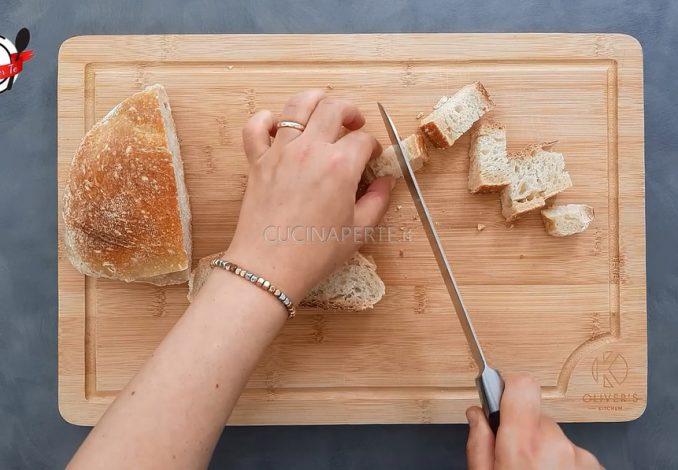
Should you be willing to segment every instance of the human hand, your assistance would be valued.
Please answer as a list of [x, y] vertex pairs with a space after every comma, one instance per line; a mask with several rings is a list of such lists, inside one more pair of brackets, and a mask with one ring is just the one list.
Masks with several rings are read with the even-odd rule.
[[466, 451], [469, 470], [500, 469], [599, 469], [603, 468], [591, 453], [573, 444], [554, 421], [540, 411], [540, 388], [538, 383], [527, 374], [505, 375], [505, 388], [500, 405], [501, 423], [495, 439], [483, 412], [479, 407], [470, 407], [466, 413], [470, 428]]
[[249, 161], [249, 178], [235, 235], [225, 257], [253, 272], [265, 277], [284, 291], [295, 301], [301, 300], [307, 291], [332, 272], [355, 251], [363, 240], [363, 227], [372, 227], [378, 223], [386, 210], [395, 180], [391, 177], [375, 179], [361, 198], [356, 201], [356, 192], [365, 166], [371, 157], [381, 153], [381, 147], [374, 137], [360, 129], [366, 121], [356, 106], [348, 102], [326, 97], [321, 90], [308, 90], [293, 96], [287, 103], [282, 113], [282, 120], [294, 121], [307, 126], [303, 132], [290, 128], [276, 129], [276, 121], [270, 110], [261, 111], [252, 116], [243, 130], [245, 152]]

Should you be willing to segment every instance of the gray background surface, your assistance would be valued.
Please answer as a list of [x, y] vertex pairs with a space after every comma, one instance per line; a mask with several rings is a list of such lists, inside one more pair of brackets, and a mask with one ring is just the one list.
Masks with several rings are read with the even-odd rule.
[[[205, 0], [90, 1], [68, 0], [0, 0], [0, 34], [13, 38], [20, 27], [28, 26], [33, 36], [30, 46], [37, 54], [11, 92], [0, 95], [0, 468], [62, 468], [89, 430], [63, 422], [57, 410], [56, 141], [56, 78], [58, 46], [70, 36], [88, 34], [198, 33], [495, 32], [622, 32], [638, 37], [644, 49], [645, 81], [647, 244], [649, 355], [649, 405], [643, 417], [631, 423], [565, 425], [566, 432], [576, 443], [593, 451], [607, 468], [678, 468], [678, 409], [677, 325], [678, 255], [674, 237], [678, 229], [678, 175], [676, 169], [678, 142], [678, 97], [675, 80], [678, 63], [678, 1], [514, 1], [500, 0], [467, 2], [432, 0], [354, 2], [335, 0], [301, 0], [288, 3], [278, 0], [255, 0], [248, 2]], [[217, 447], [213, 463], [214, 468], [464, 468], [465, 426], [459, 425], [394, 426], [258, 427], [227, 429]]]

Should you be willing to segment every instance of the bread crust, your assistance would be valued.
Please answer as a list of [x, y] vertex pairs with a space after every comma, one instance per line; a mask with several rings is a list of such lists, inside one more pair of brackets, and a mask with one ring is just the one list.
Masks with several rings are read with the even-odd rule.
[[473, 194], [478, 194], [495, 193], [500, 191], [508, 185], [502, 183], [500, 184], [489, 184], [481, 185], [477, 188], [470, 191]]
[[412, 147], [414, 155], [416, 155], [416, 158], [421, 158], [422, 163], [427, 163], [430, 157], [429, 156], [424, 137], [419, 131], [409, 138], [413, 138]]
[[[69, 258], [75, 267], [86, 275], [111, 278], [129, 282], [137, 280], [159, 284], [186, 282], [190, 266], [190, 255], [185, 248], [172, 153], [169, 149], [161, 108], [166, 97], [161, 86], [157, 85], [131, 96], [118, 105], [86, 134], [72, 161], [69, 179], [65, 188], [62, 214], [65, 227], [65, 243]], [[165, 276], [179, 271], [187, 271], [182, 275]]]
[[488, 106], [493, 107], [494, 107], [494, 104], [488, 92], [481, 82], [476, 81], [473, 84], [478, 92], [480, 92]]
[[550, 150], [559, 141], [555, 140], [535, 144], [531, 144], [514, 153], [509, 155], [509, 159], [522, 159], [531, 158], [538, 152], [542, 150]]
[[499, 130], [504, 131], [506, 126], [492, 119], [483, 118], [476, 123], [473, 127], [471, 133], [471, 138], [474, 139], [480, 135], [485, 135], [489, 133], [494, 130]]
[[440, 129], [434, 121], [423, 124], [419, 129], [423, 132], [436, 148], [446, 148], [452, 145], [449, 141], [444, 133]]

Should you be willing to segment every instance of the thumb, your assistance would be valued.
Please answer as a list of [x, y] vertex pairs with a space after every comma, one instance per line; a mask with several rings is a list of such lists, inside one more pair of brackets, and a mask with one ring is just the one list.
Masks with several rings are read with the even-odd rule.
[[466, 448], [467, 463], [469, 470], [492, 470], [494, 463], [494, 451], [495, 437], [483, 412], [479, 407], [475, 406], [468, 409], [466, 412], [467, 419], [469, 423], [469, 433]]
[[375, 179], [368, 187], [366, 191], [360, 199], [356, 202], [355, 211], [355, 225], [361, 227], [372, 227], [377, 225], [387, 210], [391, 191], [395, 185], [395, 178], [392, 176], [386, 176]]

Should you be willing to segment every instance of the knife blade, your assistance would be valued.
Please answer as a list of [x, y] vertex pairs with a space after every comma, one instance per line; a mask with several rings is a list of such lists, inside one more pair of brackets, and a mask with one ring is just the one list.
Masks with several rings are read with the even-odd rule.
[[464, 304], [459, 290], [428, 209], [409, 161], [404, 152], [398, 132], [390, 116], [381, 104], [377, 103], [391, 141], [402, 173], [423, 226], [449, 294], [479, 373], [476, 379], [476, 384], [484, 411], [495, 434], [499, 425], [499, 407], [504, 386], [503, 380], [500, 374], [488, 364], [467, 310]]

